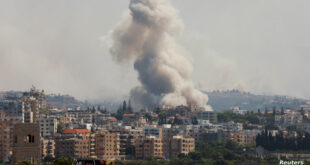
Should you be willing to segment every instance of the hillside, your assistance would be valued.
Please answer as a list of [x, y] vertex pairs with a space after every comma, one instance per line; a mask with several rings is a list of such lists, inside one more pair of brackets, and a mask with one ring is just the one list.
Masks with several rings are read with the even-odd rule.
[[213, 108], [214, 110], [219, 111], [226, 110], [230, 109], [234, 107], [239, 107], [242, 109], [248, 110], [255, 111], [258, 109], [265, 110], [265, 108], [272, 109], [274, 106], [278, 109], [282, 107], [287, 108], [299, 108], [299, 106], [307, 103], [307, 100], [301, 99], [285, 96], [277, 96], [261, 95], [257, 95], [245, 92], [243, 92], [236, 90], [232, 90], [228, 91], [221, 91], [205, 92], [208, 94], [209, 98], [209, 103]]

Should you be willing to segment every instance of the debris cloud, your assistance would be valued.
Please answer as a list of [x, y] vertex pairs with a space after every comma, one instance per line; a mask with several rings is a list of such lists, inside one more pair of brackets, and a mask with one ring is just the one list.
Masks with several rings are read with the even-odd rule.
[[122, 63], [133, 61], [134, 65], [134, 69], [138, 72], [138, 78], [141, 85], [132, 89], [130, 93], [130, 98], [137, 107], [143, 108], [156, 105], [169, 105], [174, 106], [181, 105], [185, 105], [190, 103], [211, 110], [211, 106], [207, 106], [208, 96], [195, 88], [194, 84], [189, 79], [193, 69], [192, 65], [182, 54], [173, 38], [181, 32], [183, 25], [177, 15], [177, 11], [172, 7], [168, 0], [130, 0], [129, 9], [124, 18], [111, 33], [112, 43], [110, 50], [113, 57], [117, 62]]

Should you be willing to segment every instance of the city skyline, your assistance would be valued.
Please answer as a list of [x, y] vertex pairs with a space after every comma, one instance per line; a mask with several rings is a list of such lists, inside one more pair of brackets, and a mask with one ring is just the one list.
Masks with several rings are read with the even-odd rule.
[[[309, 49], [309, 23], [304, 19], [309, 12], [306, 7], [309, 2], [305, 1], [292, 2], [288, 1], [255, 1], [251, 2], [241, 1], [228, 2], [200, 1], [190, 2], [172, 0], [172, 4], [179, 12], [178, 16], [183, 22], [184, 30], [176, 40], [179, 45], [185, 50], [186, 56], [194, 65], [192, 78], [196, 86], [202, 89], [239, 89], [256, 93], [275, 94], [282, 94], [310, 99], [310, 92], [307, 87], [310, 81], [306, 75]], [[70, 94], [81, 99], [97, 99], [122, 98], [128, 95], [130, 89], [138, 84], [137, 75], [131, 66], [119, 66], [113, 61], [108, 49], [107, 35], [120, 21], [123, 14], [128, 8], [129, 1], [103, 1], [85, 2], [81, 1], [69, 2], [54, 1], [50, 2], [29, 1], [25, 2], [9, 1], [1, 1], [0, 44], [0, 72], [4, 77], [0, 85], [0, 90], [27, 90], [32, 85], [43, 88], [48, 92]], [[195, 12], [191, 11], [195, 7]]]

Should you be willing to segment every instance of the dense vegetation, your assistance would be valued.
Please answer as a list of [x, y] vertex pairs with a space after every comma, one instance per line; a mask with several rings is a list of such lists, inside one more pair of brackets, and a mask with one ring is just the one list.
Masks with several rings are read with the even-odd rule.
[[219, 113], [217, 114], [218, 118], [218, 122], [221, 123], [232, 121], [242, 123], [248, 122], [254, 124], [262, 124], [262, 121], [257, 114], [251, 113], [250, 113], [243, 115], [237, 114], [230, 112], [222, 112], [224, 113]]
[[282, 132], [281, 132], [275, 136], [272, 136], [270, 132], [269, 135], [267, 130], [266, 130], [261, 133], [263, 134], [259, 134], [256, 139], [256, 144], [257, 146], [261, 146], [270, 151], [281, 150], [300, 151], [310, 151], [310, 134], [305, 132], [299, 132], [297, 137], [285, 137]]
[[212, 106], [214, 110], [219, 111], [226, 110], [230, 109], [234, 107], [239, 107], [242, 109], [250, 110], [251, 111], [255, 111], [258, 109], [262, 109], [276, 107], [299, 108], [299, 106], [306, 103], [306, 101], [302, 99], [292, 98], [293, 97], [280, 96], [258, 95], [252, 94], [247, 92], [243, 92], [236, 90], [230, 90], [226, 91], [219, 91], [207, 92], [208, 96], [209, 96], [209, 100], [208, 104]]
[[264, 160], [255, 157], [255, 146], [243, 146], [231, 141], [226, 142], [218, 142], [204, 143], [200, 142], [196, 144], [196, 151], [191, 152], [187, 155], [181, 154], [176, 158], [169, 160], [158, 160], [151, 158], [146, 160], [124, 161], [115, 161], [116, 165], [191, 165], [193, 164], [200, 165], [204, 164], [209, 165], [215, 164], [220, 165], [231, 165], [247, 163], [250, 164], [278, 164], [279, 161], [275, 158], [269, 158]]

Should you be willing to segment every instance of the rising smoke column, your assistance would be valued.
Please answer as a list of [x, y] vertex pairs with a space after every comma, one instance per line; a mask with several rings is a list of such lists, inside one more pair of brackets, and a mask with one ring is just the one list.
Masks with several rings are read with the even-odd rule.
[[190, 102], [201, 107], [211, 108], [206, 105], [209, 97], [195, 88], [192, 82], [188, 80], [193, 68], [191, 63], [176, 50], [177, 46], [174, 41], [173, 37], [177, 35], [182, 30], [182, 22], [178, 19], [176, 10], [171, 6], [168, 0], [130, 0], [129, 10], [123, 21], [111, 32], [112, 44], [110, 51], [116, 61], [121, 62], [134, 61], [134, 68], [138, 73], [138, 77], [141, 85], [131, 90], [130, 97], [133, 103], [140, 107], [148, 107], [154, 105], [172, 105], [170, 106], [185, 105]]

